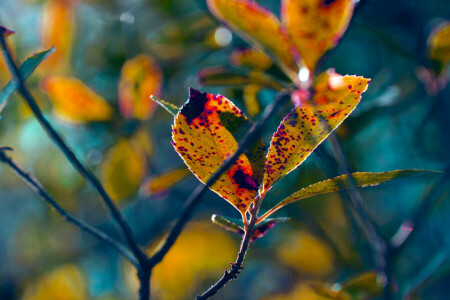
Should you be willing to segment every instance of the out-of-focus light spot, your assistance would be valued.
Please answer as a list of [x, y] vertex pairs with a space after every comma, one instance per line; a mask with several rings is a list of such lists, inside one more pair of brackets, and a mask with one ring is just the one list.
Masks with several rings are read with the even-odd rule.
[[222, 47], [228, 46], [231, 43], [232, 39], [232, 33], [227, 28], [223, 27], [218, 27], [215, 32], [214, 37], [217, 44]]
[[339, 89], [343, 87], [345, 83], [342, 76], [335, 74], [331, 74], [328, 81], [329, 88], [332, 90], [336, 90]]
[[337, 283], [336, 283], [332, 285], [331, 289], [335, 292], [339, 292], [342, 288], [341, 284]]
[[309, 78], [310, 73], [308, 68], [306, 67], [301, 67], [298, 74], [298, 79], [299, 77], [300, 82], [307, 82]]
[[130, 12], [125, 12], [120, 15], [120, 21], [124, 23], [133, 24], [135, 20], [134, 14], [133, 16]]
[[93, 165], [99, 165], [103, 159], [103, 155], [102, 155], [101, 151], [100, 151], [96, 149], [92, 149], [88, 151], [87, 157], [88, 161]]

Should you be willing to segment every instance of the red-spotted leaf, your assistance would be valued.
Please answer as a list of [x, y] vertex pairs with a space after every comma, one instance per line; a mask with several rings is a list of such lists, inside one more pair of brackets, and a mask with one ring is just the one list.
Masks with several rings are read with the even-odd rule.
[[[246, 119], [242, 112], [229, 100], [222, 96], [203, 93], [191, 88], [189, 98], [176, 117], [172, 130], [173, 145], [175, 149], [197, 178], [204, 183], [215, 173], [225, 160], [233, 155], [239, 147], [235, 138], [228, 128], [238, 127], [241, 120]], [[256, 196], [259, 184], [255, 176], [253, 167], [247, 155], [242, 154], [234, 164], [212, 185], [211, 189], [237, 208], [241, 213], [245, 213]]]
[[314, 86], [316, 91], [312, 101], [303, 103], [296, 105], [294, 109], [284, 118], [272, 139], [266, 161], [266, 171], [264, 177], [264, 191], [269, 190], [275, 182], [299, 166], [326, 137], [349, 115], [360, 101], [361, 95], [367, 88], [369, 80], [362, 77], [352, 76], [342, 76], [332, 72], [327, 72], [320, 75]]
[[362, 187], [374, 186], [393, 179], [428, 173], [433, 171], [408, 169], [403, 170], [399, 170], [375, 173], [367, 172], [357, 172], [350, 175], [343, 175], [313, 184], [298, 191], [283, 200], [263, 215], [262, 219], [269, 216], [281, 208], [291, 203], [307, 198], [326, 193], [334, 192], [359, 186]]
[[289, 33], [294, 44], [308, 68], [313, 71], [319, 58], [328, 50], [335, 46], [347, 28], [352, 15], [355, 2], [354, 0], [337, 0], [333, 1], [317, 0], [282, 0], [282, 20]]
[[210, 10], [218, 19], [228, 25], [250, 43], [257, 46], [273, 55], [275, 59], [279, 62], [282, 68], [290, 77], [294, 78], [298, 72], [298, 68], [292, 54], [292, 45], [289, 37], [285, 31], [277, 17], [271, 12], [263, 7], [259, 6], [257, 2], [249, 0], [206, 0]]

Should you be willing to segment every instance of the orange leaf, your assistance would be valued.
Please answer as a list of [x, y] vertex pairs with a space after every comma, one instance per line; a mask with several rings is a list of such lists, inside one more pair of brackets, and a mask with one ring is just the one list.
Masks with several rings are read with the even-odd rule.
[[328, 50], [334, 47], [346, 30], [352, 15], [355, 3], [355, 0], [337, 0], [333, 1], [317, 0], [282, 0], [282, 20], [288, 31], [296, 48], [297, 48], [301, 57], [310, 71], [314, 71], [317, 62], [322, 55]]
[[147, 196], [155, 194], [160, 194], [167, 191], [171, 187], [186, 178], [190, 174], [188, 169], [184, 167], [182, 168], [174, 169], [155, 177], [149, 179], [142, 185], [141, 191]]
[[314, 86], [316, 92], [314, 96], [313, 101], [296, 106], [283, 120], [277, 130], [272, 139], [266, 161], [266, 172], [264, 176], [264, 191], [269, 190], [274, 183], [287, 174], [299, 166], [312, 152], [353, 110], [359, 102], [361, 98], [361, 93], [367, 89], [369, 80], [362, 77], [352, 76], [347, 75], [343, 76], [337, 74], [333, 71], [325, 72], [318, 76]]
[[291, 78], [295, 78], [298, 72], [298, 68], [292, 54], [293, 48], [289, 37], [276, 16], [268, 10], [260, 6], [256, 2], [249, 0], [206, 0], [210, 10], [216, 17], [237, 32], [250, 43], [255, 44], [263, 50], [266, 50], [275, 56], [274, 58], [280, 63], [282, 68]]
[[[238, 143], [228, 128], [233, 127], [242, 120], [246, 120], [245, 115], [229, 100], [222, 96], [203, 93], [191, 88], [189, 99], [175, 118], [172, 134], [175, 149], [197, 178], [204, 183], [209, 179], [212, 174], [218, 170], [224, 160], [232, 156], [238, 147]], [[211, 189], [237, 208], [243, 215], [256, 196], [259, 184], [254, 176], [254, 171], [248, 157], [242, 154], [235, 163], [211, 187]]]
[[44, 68], [54, 70], [65, 71], [68, 69], [68, 65], [75, 33], [75, 1], [71, 0], [49, 0], [44, 4], [43, 17], [43, 21], [41, 31], [42, 44], [44, 48], [56, 47], [56, 53], [53, 55], [43, 63]]
[[256, 49], [252, 48], [245, 48], [241, 49], [237, 49], [232, 52], [230, 56], [230, 61], [231, 65], [238, 67], [243, 67], [253, 69], [268, 70], [272, 65], [272, 61], [267, 55], [260, 51]]
[[100, 166], [100, 174], [106, 190], [113, 200], [120, 200], [131, 195], [132, 193], [136, 191], [145, 175], [146, 169], [146, 160], [143, 149], [141, 149], [140, 145], [133, 140], [121, 139], [118, 143], [108, 150], [104, 160]]
[[156, 108], [156, 104], [152, 101], [149, 100], [150, 95], [159, 96], [163, 78], [162, 76], [162, 72], [155, 60], [145, 55], [139, 55], [134, 58], [126, 61], [121, 70], [121, 76], [119, 82], [119, 106], [121, 114], [126, 118], [136, 118], [142, 120], [150, 118]]
[[111, 119], [113, 111], [107, 102], [100, 96], [78, 79], [70, 77], [55, 76], [51, 76], [44, 79], [41, 83], [41, 87], [49, 96], [53, 105], [53, 110], [56, 115], [65, 121], [76, 122], [104, 121]]

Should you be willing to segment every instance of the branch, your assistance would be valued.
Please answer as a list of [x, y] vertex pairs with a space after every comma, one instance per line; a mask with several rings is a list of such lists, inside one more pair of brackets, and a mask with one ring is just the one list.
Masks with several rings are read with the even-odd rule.
[[161, 262], [164, 257], [173, 245], [187, 222], [190, 218], [194, 208], [199, 202], [204, 192], [219, 179], [221, 175], [231, 167], [241, 154], [245, 152], [251, 145], [254, 139], [258, 136], [266, 122], [272, 115], [274, 115], [278, 108], [284, 104], [290, 99], [290, 95], [285, 93], [280, 93], [270, 105], [266, 108], [258, 121], [252, 127], [241, 140], [239, 143], [239, 147], [232, 157], [225, 161], [219, 169], [207, 180], [206, 184], [200, 184], [194, 191], [187, 200], [178, 218], [176, 223], [172, 228], [167, 239], [166, 239], [164, 244], [150, 259], [150, 264], [152, 267]]
[[139, 247], [129, 226], [122, 214], [104, 189], [100, 182], [81, 162], [74, 153], [67, 145], [63, 139], [55, 130], [50, 123], [46, 120], [41, 111], [34, 98], [26, 87], [24, 81], [7, 45], [4, 35], [0, 33], [0, 43], [5, 59], [13, 78], [18, 84], [18, 91], [27, 103], [37, 119], [48, 135], [59, 148], [70, 162], [85, 179], [92, 184], [104, 201], [110, 212], [120, 227], [133, 253], [139, 261], [144, 261], [148, 258], [146, 256]]
[[11, 158], [6, 154], [5, 150], [13, 150], [8, 147], [0, 147], [0, 161], [6, 164], [46, 202], [52, 207], [66, 220], [97, 239], [106, 243], [115, 249], [135, 266], [137, 266], [137, 262], [128, 250], [128, 249], [118, 242], [102, 231], [97, 229], [89, 224], [66, 211], [53, 199], [36, 178], [26, 171]]

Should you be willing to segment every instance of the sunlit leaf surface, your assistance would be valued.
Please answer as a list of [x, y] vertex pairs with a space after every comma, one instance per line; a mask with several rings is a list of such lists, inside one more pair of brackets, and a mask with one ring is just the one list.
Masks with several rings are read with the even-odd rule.
[[306, 65], [312, 71], [313, 71], [319, 58], [328, 50], [335, 46], [347, 28], [352, 15], [355, 2], [354, 0], [338, 0], [334, 1], [314, 0], [282, 0], [282, 17], [283, 23], [286, 27], [294, 43]]
[[[238, 143], [230, 131], [231, 128], [238, 128], [246, 118], [240, 110], [229, 100], [222, 96], [203, 93], [191, 88], [189, 99], [176, 116], [172, 131], [173, 143], [176, 150], [197, 178], [204, 183], [221, 166], [223, 161], [232, 156], [238, 147]], [[217, 182], [212, 185], [211, 189], [232, 204], [242, 213], [246, 211], [256, 195], [259, 185], [248, 157], [243, 154], [229, 170], [223, 174]], [[261, 148], [260, 154], [252, 158], [252, 162], [259, 162], [264, 155]]]
[[298, 105], [284, 118], [273, 137], [271, 143], [267, 157], [266, 164], [266, 172], [264, 176], [264, 190], [270, 189], [273, 184], [281, 178], [299, 166], [326, 137], [349, 115], [360, 101], [361, 95], [367, 88], [369, 80], [362, 77], [352, 76], [341, 76], [331, 72], [320, 75], [315, 85], [316, 92], [312, 102]]
[[121, 70], [121, 76], [119, 82], [119, 88], [118, 92], [119, 96], [119, 106], [121, 114], [126, 118], [136, 118], [142, 120], [148, 119], [152, 114], [156, 107], [154, 102], [148, 99], [150, 95], [159, 96], [163, 78], [161, 70], [155, 60], [145, 55], [139, 55], [127, 61], [126, 61]]
[[144, 152], [140, 145], [132, 140], [122, 139], [108, 151], [104, 160], [100, 166], [100, 173], [102, 181], [107, 192], [108, 192], [112, 199], [119, 200], [129, 196], [138, 189], [139, 186], [145, 175], [146, 169], [146, 160]]
[[208, 0], [207, 2], [210, 10], [217, 18], [229, 26], [249, 42], [258, 46], [263, 50], [268, 50], [281, 63], [284, 70], [289, 74], [298, 74], [298, 69], [296, 63], [293, 58], [292, 52], [292, 44], [288, 36], [277, 17], [271, 12], [263, 7], [259, 6], [257, 2], [248, 0]]
[[105, 121], [111, 119], [113, 111], [107, 102], [90, 88], [78, 79], [70, 77], [55, 76], [51, 76], [44, 79], [41, 84], [41, 87], [49, 96], [53, 105], [53, 111], [57, 116], [66, 121], [75, 122]]
[[293, 202], [306, 198], [321, 194], [347, 189], [358, 186], [364, 187], [377, 185], [383, 182], [398, 178], [422, 174], [432, 171], [418, 170], [410, 170], [398, 170], [378, 173], [364, 172], [357, 172], [350, 175], [343, 175], [330, 179], [316, 183], [302, 189], [288, 197], [279, 203], [269, 211], [273, 212]]
[[150, 178], [145, 182], [141, 188], [141, 190], [145, 195], [160, 194], [167, 191], [167, 190], [187, 177], [190, 173], [187, 168], [183, 167], [183, 168], [174, 169], [157, 176]]

